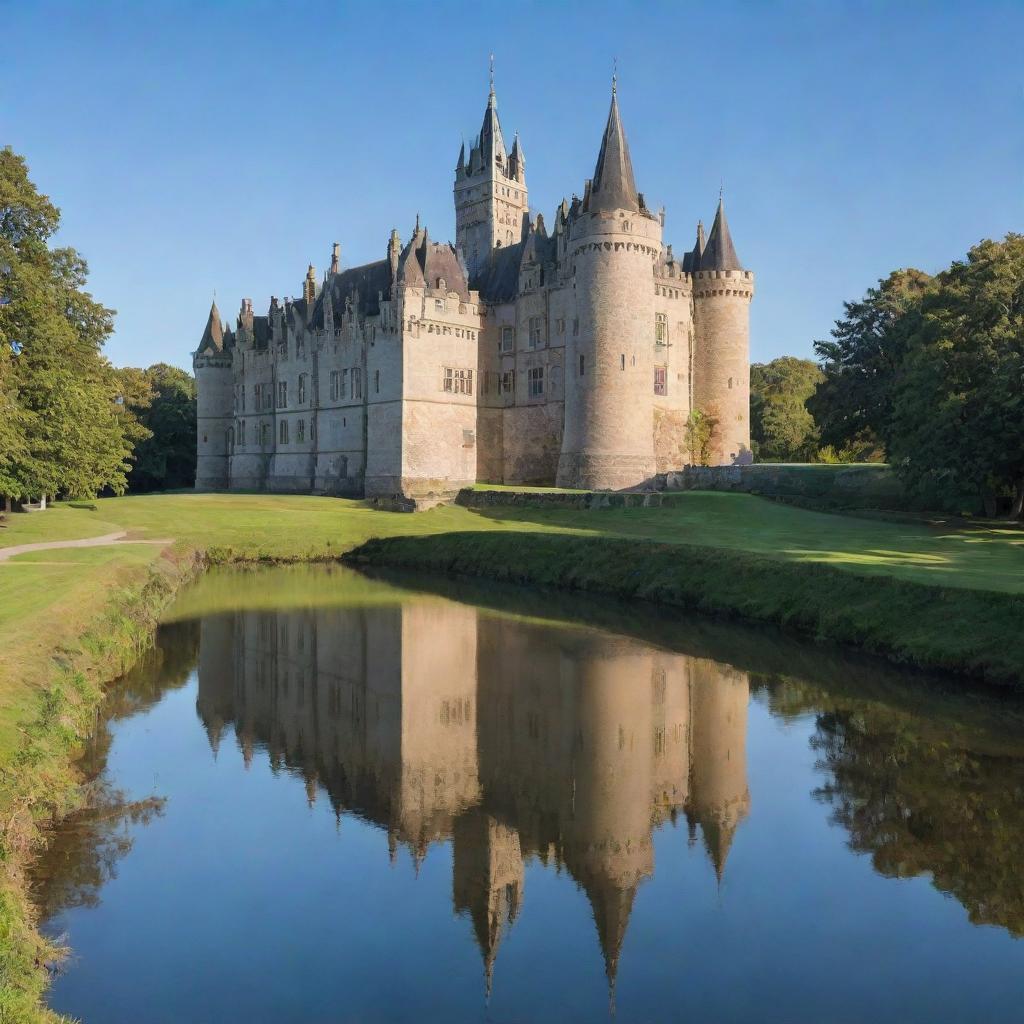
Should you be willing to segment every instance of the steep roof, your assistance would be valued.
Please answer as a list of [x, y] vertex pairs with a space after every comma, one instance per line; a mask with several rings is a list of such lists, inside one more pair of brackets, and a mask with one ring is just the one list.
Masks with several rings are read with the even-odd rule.
[[480, 292], [481, 298], [492, 303], [513, 301], [518, 293], [519, 273], [525, 242], [521, 241], [512, 245], [495, 248], [490, 251], [487, 263], [473, 275], [470, 281], [470, 287]]
[[720, 197], [715, 219], [705, 248], [700, 258], [699, 270], [730, 270], [734, 271], [743, 269], [735, 249], [724, 212], [723, 199]]
[[222, 351], [224, 341], [222, 321], [216, 303], [214, 299], [211, 307], [207, 323], [196, 353], [201, 353], [209, 351]]
[[469, 291], [466, 270], [456, 249], [451, 244], [430, 242], [426, 229], [418, 229], [399, 257], [399, 276], [406, 284], [438, 288], [439, 282], [443, 280], [448, 291], [456, 291], [463, 300], [469, 300]]
[[622, 209], [639, 212], [639, 202], [628, 145], [620, 117], [616, 94], [613, 89], [611, 104], [591, 187], [588, 206], [591, 211]]
[[311, 328], [317, 330], [324, 328], [324, 298], [330, 295], [334, 316], [338, 317], [345, 311], [347, 299], [354, 298], [357, 313], [361, 316], [376, 316], [380, 313], [379, 292], [390, 297], [391, 281], [391, 272], [387, 259], [347, 269], [338, 273], [329, 275], [316, 300], [310, 319]]

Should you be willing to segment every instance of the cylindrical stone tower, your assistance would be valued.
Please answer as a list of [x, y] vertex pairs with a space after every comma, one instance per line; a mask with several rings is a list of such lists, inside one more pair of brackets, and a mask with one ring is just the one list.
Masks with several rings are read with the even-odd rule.
[[754, 274], [741, 267], [733, 245], [720, 199], [712, 231], [693, 277], [694, 314], [696, 333], [693, 360], [693, 408], [715, 421], [707, 460], [710, 465], [741, 465], [753, 462], [750, 444], [749, 404], [749, 309], [754, 290]]
[[592, 185], [584, 197], [583, 206], [572, 227], [569, 246], [575, 271], [577, 323], [568, 344], [565, 377], [565, 423], [557, 476], [558, 486], [616, 490], [638, 486], [654, 477], [653, 402], [654, 265], [661, 247], [661, 222], [647, 211], [636, 189], [627, 145], [614, 93]]
[[214, 302], [202, 339], [193, 359], [197, 388], [197, 454], [196, 489], [226, 489], [229, 485], [229, 460], [232, 443], [233, 386], [231, 351], [225, 351], [223, 331], [219, 313]]

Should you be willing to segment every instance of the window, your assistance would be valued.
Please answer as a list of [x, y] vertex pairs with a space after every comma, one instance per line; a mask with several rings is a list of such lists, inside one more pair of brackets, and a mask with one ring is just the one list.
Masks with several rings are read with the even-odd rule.
[[447, 393], [473, 395], [473, 371], [469, 369], [445, 367], [442, 380], [442, 389]]
[[663, 396], [667, 394], [667, 368], [663, 366], [656, 366], [654, 370], [654, 394]]
[[238, 442], [240, 446], [244, 446], [246, 442], [246, 420], [240, 420], [238, 426]]
[[445, 312], [445, 304], [444, 300], [440, 299], [435, 299], [435, 311], [440, 312]]
[[582, 378], [585, 372], [585, 358], [584, 354], [579, 354], [579, 374]]
[[308, 374], [300, 374], [298, 381], [298, 393], [297, 400], [300, 405], [306, 402], [307, 380]]
[[305, 343], [304, 337], [300, 335], [296, 339], [295, 345], [297, 358], [304, 358], [305, 352], [304, 353]]
[[340, 398], [345, 398], [348, 392], [349, 369], [341, 370]]
[[268, 445], [270, 441], [270, 424], [265, 422], [261, 424], [261, 443], [264, 447]]
[[330, 373], [330, 400], [337, 400], [340, 396], [340, 372], [336, 370], [332, 370]]
[[254, 409], [260, 409], [261, 394], [260, 391], [260, 384], [253, 385], [253, 399]]
[[301, 419], [297, 421], [296, 440], [300, 443], [305, 441], [305, 420]]
[[660, 313], [655, 314], [655, 336], [656, 344], [661, 345], [666, 345], [668, 340], [667, 331], [667, 323], [666, 314]]
[[310, 441], [312, 442], [316, 440], [316, 420], [312, 417], [309, 422], [309, 433]]
[[503, 393], [508, 394], [514, 394], [515, 388], [515, 372], [511, 370], [502, 373], [500, 380], [500, 388]]
[[728, 389], [732, 389], [734, 385], [734, 378], [730, 377], [728, 380]]
[[287, 444], [289, 440], [288, 420], [281, 420], [279, 424], [279, 442], [282, 444]]
[[352, 384], [351, 397], [354, 399], [362, 399], [362, 374], [360, 368], [352, 368], [351, 375]]
[[544, 367], [536, 367], [528, 370], [528, 396], [535, 397], [543, 395], [544, 391]]
[[287, 381], [278, 381], [278, 408], [287, 408]]
[[538, 316], [536, 317], [531, 317], [529, 321], [529, 347], [532, 349], [542, 347], [543, 343], [544, 321], [544, 317]]
[[514, 352], [514, 328], [509, 326], [501, 328], [501, 334], [499, 350], [499, 354], [506, 354]]
[[620, 370], [625, 370], [626, 363], [626, 359], [625, 354], [620, 354]]
[[380, 371], [375, 369], [374, 374], [374, 383], [375, 393], [379, 394], [380, 390]]
[[246, 399], [245, 396], [245, 389], [244, 385], [239, 386], [240, 411], [245, 412]]

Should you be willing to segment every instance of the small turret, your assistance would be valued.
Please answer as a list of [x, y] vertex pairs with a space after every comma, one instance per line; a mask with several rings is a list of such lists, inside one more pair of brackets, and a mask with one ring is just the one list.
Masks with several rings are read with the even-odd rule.
[[233, 412], [232, 345], [225, 346], [224, 328], [214, 300], [202, 337], [192, 360], [197, 383], [197, 462], [196, 489], [226, 489], [229, 484], [229, 459], [233, 446]]
[[303, 284], [303, 297], [306, 303], [307, 316], [311, 312], [316, 296], [317, 287], [316, 276], [314, 265], [310, 262]]
[[749, 305], [754, 292], [754, 275], [742, 267], [733, 242], [721, 196], [707, 244], [702, 246], [702, 231], [699, 224], [697, 244], [701, 254], [692, 267], [695, 332], [693, 367], [693, 408], [714, 420], [709, 459], [711, 465], [747, 464], [752, 461], [749, 422]]

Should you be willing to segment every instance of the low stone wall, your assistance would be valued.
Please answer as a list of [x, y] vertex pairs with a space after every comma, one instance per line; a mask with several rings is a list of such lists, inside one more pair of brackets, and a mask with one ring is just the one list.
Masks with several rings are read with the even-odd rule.
[[746, 466], [691, 467], [664, 475], [664, 487], [668, 492], [691, 490], [736, 491], [823, 508], [846, 509], [875, 509], [889, 511], [962, 513], [981, 514], [980, 499], [971, 496], [949, 495], [939, 507], [929, 506], [907, 494], [892, 468], [883, 464], [837, 465], [809, 464], [755, 464]]
[[459, 492], [455, 500], [456, 504], [469, 508], [481, 509], [498, 507], [549, 508], [584, 510], [619, 508], [659, 507], [672, 504], [673, 496], [659, 491], [636, 492], [546, 491], [481, 490], [468, 488]]

